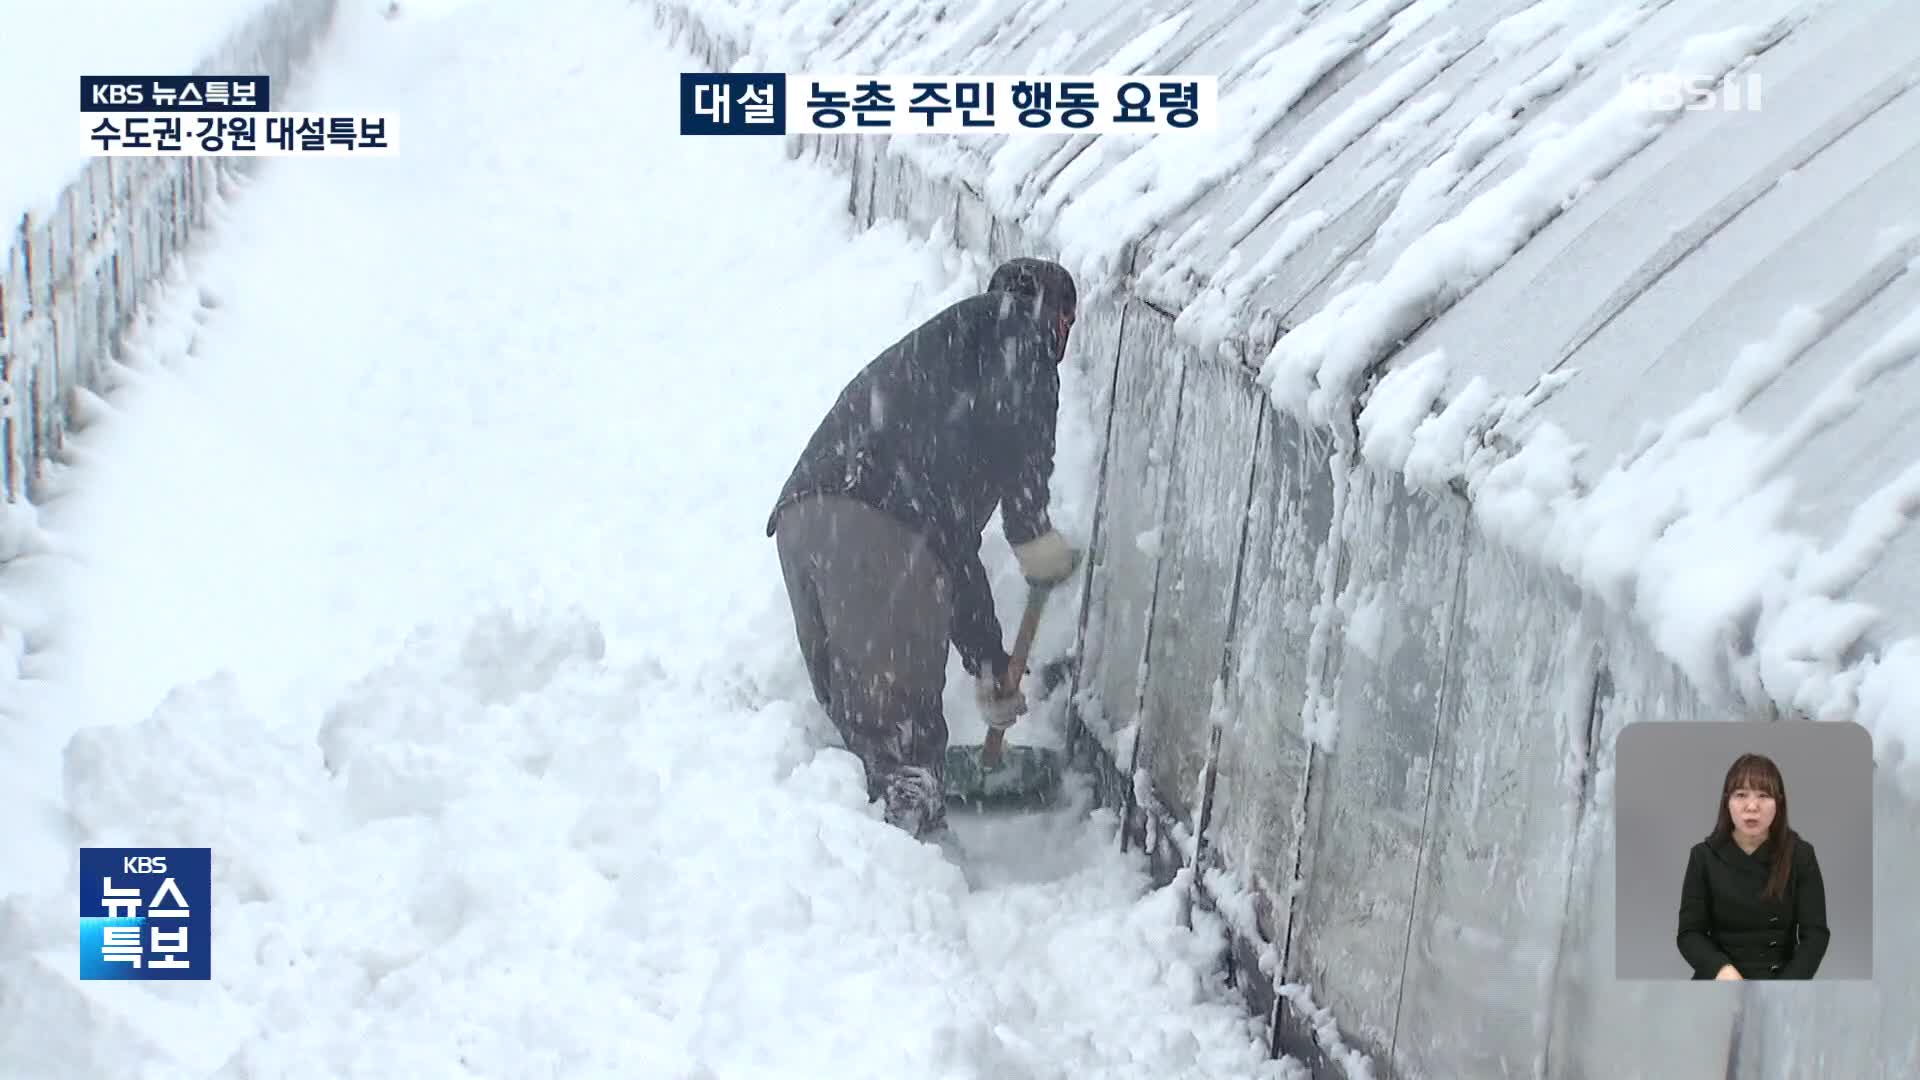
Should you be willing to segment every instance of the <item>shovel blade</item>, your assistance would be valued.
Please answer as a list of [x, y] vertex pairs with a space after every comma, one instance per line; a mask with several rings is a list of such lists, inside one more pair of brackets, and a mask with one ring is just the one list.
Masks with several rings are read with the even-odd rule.
[[946, 798], [950, 808], [1041, 807], [1050, 805], [1059, 798], [1065, 763], [1061, 751], [1036, 746], [1004, 745], [998, 765], [990, 768], [984, 763], [981, 746], [953, 746], [946, 751]]

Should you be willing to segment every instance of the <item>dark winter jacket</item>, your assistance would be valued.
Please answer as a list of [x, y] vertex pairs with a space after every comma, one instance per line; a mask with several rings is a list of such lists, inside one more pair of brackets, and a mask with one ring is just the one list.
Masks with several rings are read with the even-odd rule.
[[1745, 979], [1811, 979], [1815, 973], [1829, 944], [1823, 881], [1813, 846], [1797, 836], [1793, 845], [1793, 867], [1784, 896], [1776, 901], [1762, 896], [1775, 848], [1770, 839], [1749, 856], [1731, 839], [1710, 838], [1692, 846], [1684, 877], [1676, 943], [1696, 979], [1712, 980], [1723, 965], [1731, 963]]
[[946, 567], [954, 601], [951, 639], [969, 673], [1004, 670], [1007, 656], [987, 576], [979, 554], [980, 536], [998, 506], [1007, 543], [1018, 545], [1049, 530], [1049, 484], [1054, 466], [1059, 344], [1051, 314], [1010, 293], [990, 292], [963, 299], [937, 314], [877, 356], [846, 387], [813, 434], [776, 501], [766, 532], [774, 536], [780, 510], [812, 494], [844, 494], [880, 509], [924, 534]]

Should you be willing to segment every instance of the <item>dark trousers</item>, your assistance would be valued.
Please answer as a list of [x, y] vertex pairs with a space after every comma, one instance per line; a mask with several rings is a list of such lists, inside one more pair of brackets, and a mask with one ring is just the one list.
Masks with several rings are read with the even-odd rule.
[[780, 512], [775, 537], [800, 649], [817, 697], [851, 751], [864, 763], [869, 798], [886, 800], [886, 820], [919, 837], [944, 825], [944, 757], [948, 736], [942, 702], [947, 667], [952, 601], [946, 572], [924, 538], [894, 518], [852, 499], [825, 496], [805, 499]]

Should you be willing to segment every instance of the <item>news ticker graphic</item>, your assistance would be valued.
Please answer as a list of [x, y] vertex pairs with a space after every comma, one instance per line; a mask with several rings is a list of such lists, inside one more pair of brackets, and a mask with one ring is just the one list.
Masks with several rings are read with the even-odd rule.
[[80, 979], [87, 980], [210, 980], [211, 848], [80, 848], [79, 853]]
[[1217, 125], [1218, 75], [920, 76], [759, 73], [681, 73], [680, 131], [682, 135], [889, 134], [1162, 134], [1211, 130]]
[[117, 157], [150, 156], [388, 156], [396, 154], [396, 117], [389, 114], [345, 114], [271, 111], [270, 77], [263, 75], [224, 75], [216, 76], [81, 76], [81, 118], [87, 155]]
[[393, 116], [383, 114], [359, 115], [312, 113], [236, 113], [142, 114], [83, 115], [88, 154], [95, 156], [388, 156], [397, 152], [392, 133]]

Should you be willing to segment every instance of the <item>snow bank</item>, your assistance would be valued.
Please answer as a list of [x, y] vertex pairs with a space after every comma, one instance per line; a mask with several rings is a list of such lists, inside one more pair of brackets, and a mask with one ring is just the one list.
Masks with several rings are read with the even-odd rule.
[[[881, 823], [852, 756], [817, 744], [798, 703], [779, 699], [729, 710], [646, 661], [609, 663], [602, 629], [582, 612], [561, 608], [480, 614], [465, 630], [426, 628], [344, 690], [317, 725], [264, 713], [225, 675], [178, 688], [143, 723], [81, 731], [65, 752], [65, 793], [80, 844], [181, 844], [214, 848], [215, 981], [100, 995], [69, 977], [78, 941], [65, 889], [15, 896], [0, 904], [0, 1000], [39, 1005], [0, 1011], [0, 1057], [48, 1077], [148, 1068], [147, 1076], [196, 1076], [221, 1067], [288, 1077], [443, 1075], [454, 1062], [484, 1074], [729, 1076], [777, 1063], [781, 1076], [1002, 1076], [1286, 1076], [1254, 1061], [1245, 1019], [1209, 985], [1222, 936], [1179, 927], [1167, 892], [1137, 900], [1136, 868], [1114, 853], [1111, 816], [1063, 823], [1048, 841], [1063, 875], [973, 893], [939, 852]], [[60, 1017], [59, 1040], [47, 1039], [46, 1016]]]

